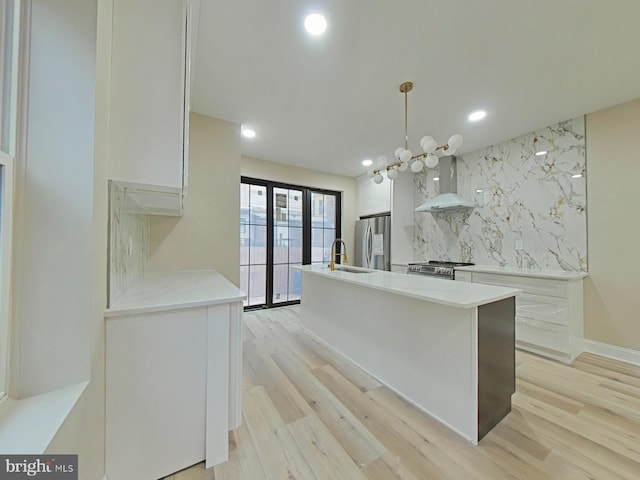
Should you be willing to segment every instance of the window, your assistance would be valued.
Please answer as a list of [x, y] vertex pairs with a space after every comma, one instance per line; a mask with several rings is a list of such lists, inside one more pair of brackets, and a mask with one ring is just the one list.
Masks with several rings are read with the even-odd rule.
[[17, 136], [18, 76], [18, 50], [20, 7], [20, 0], [0, 0], [0, 398], [4, 397], [6, 392], [8, 365], [9, 331], [10, 277], [11, 276], [10, 263], [11, 230], [13, 207], [13, 173]]
[[329, 263], [332, 242], [340, 235], [341, 192], [327, 191], [254, 179], [243, 178], [241, 187], [240, 237], [241, 263], [240, 269], [241, 289], [249, 295], [244, 305], [249, 308], [278, 306], [299, 303], [301, 290], [300, 272], [293, 267], [297, 265], [315, 263]]

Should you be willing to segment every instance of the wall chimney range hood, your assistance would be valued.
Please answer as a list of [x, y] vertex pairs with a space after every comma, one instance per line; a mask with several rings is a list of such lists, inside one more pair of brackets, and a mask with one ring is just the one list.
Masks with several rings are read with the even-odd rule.
[[416, 212], [438, 213], [446, 211], [467, 210], [476, 207], [473, 203], [461, 197], [457, 194], [457, 179], [456, 158], [452, 156], [446, 156], [439, 159], [439, 180], [440, 194], [430, 199], [415, 209]]

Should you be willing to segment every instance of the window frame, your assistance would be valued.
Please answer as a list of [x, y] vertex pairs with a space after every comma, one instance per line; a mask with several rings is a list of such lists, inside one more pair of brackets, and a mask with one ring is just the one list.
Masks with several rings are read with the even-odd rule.
[[[300, 304], [300, 300], [295, 300], [273, 303], [273, 269], [274, 265], [273, 258], [273, 189], [276, 188], [301, 191], [303, 196], [303, 238], [302, 265], [308, 265], [312, 263], [312, 247], [311, 243], [312, 227], [311, 203], [312, 193], [335, 196], [336, 200], [335, 234], [337, 239], [342, 237], [342, 200], [343, 192], [339, 191], [294, 184], [245, 176], [241, 176], [241, 183], [266, 187], [267, 199], [266, 198], [267, 236], [266, 283], [265, 304], [245, 305], [243, 310], [247, 311], [259, 309], [282, 307]], [[340, 263], [341, 256], [336, 255], [336, 263]], [[341, 253], [340, 245], [338, 245], [338, 253]]]
[[0, 321], [0, 400], [8, 394], [9, 352], [11, 285], [11, 248], [13, 228], [14, 178], [14, 167], [15, 159], [0, 150], [0, 167], [2, 171], [0, 175], [0, 193], [2, 197], [0, 203]]
[[[5, 23], [0, 21], [0, 167], [2, 171], [0, 178], [0, 311], [0, 404], [9, 397], [10, 389], [11, 338], [12, 268], [14, 222], [16, 199], [16, 180], [17, 158], [24, 150], [24, 116], [20, 113], [25, 111], [28, 56], [28, 23], [30, 19], [30, 0], [13, 0], [12, 50], [5, 55], [6, 36]], [[8, 101], [5, 96], [5, 68], [12, 61]], [[7, 0], [0, 0], [1, 18], [5, 19]], [[2, 146], [2, 139], [6, 132], [6, 144]], [[8, 116], [4, 115], [9, 108]], [[8, 125], [3, 122], [9, 120]]]

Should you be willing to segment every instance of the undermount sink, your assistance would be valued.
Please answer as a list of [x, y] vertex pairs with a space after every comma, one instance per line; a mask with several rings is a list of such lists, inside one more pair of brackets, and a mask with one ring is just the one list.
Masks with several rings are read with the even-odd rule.
[[366, 270], [359, 269], [347, 267], [337, 267], [336, 266], [335, 271], [345, 271], [343, 272], [362, 274], [371, 273], [370, 271]]

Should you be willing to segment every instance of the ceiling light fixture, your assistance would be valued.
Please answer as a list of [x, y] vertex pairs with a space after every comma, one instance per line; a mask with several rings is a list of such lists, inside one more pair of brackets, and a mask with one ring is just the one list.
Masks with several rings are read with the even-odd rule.
[[486, 111], [480, 110], [472, 112], [468, 117], [468, 120], [472, 122], [476, 122], [481, 120], [485, 118], [487, 114]]
[[574, 174], [573, 173], [572, 178], [581, 178], [584, 176], [581, 174]]
[[366, 167], [371, 166], [373, 163], [374, 162], [370, 159], [366, 159], [362, 161], [362, 165]]
[[249, 128], [243, 127], [241, 132], [244, 137], [249, 138], [253, 138], [256, 136], [256, 132], [253, 129]]
[[314, 13], [309, 15], [305, 18], [304, 24], [305, 28], [309, 34], [316, 36], [323, 34], [326, 30], [327, 26], [327, 22], [324, 16], [318, 13]]
[[384, 179], [381, 172], [386, 171], [388, 179], [395, 179], [398, 175], [398, 171], [405, 171], [410, 166], [412, 172], [417, 173], [423, 170], [423, 167], [434, 168], [438, 166], [439, 156], [448, 155], [453, 155], [463, 142], [463, 137], [457, 134], [450, 137], [447, 143], [439, 146], [437, 142], [430, 136], [425, 136], [419, 141], [424, 153], [420, 153], [415, 155], [408, 149], [407, 116], [407, 93], [413, 89], [413, 82], [403, 82], [399, 88], [400, 92], [404, 94], [404, 124], [405, 130], [404, 147], [399, 147], [395, 150], [394, 157], [397, 160], [389, 164], [386, 156], [378, 156], [376, 168], [368, 172], [369, 176], [373, 176], [374, 183], [380, 184]]

